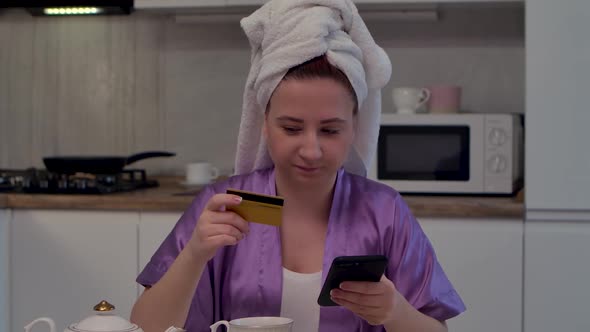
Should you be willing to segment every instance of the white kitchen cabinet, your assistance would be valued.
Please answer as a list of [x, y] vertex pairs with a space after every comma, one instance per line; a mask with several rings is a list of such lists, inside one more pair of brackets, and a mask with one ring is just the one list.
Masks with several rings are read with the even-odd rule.
[[525, 225], [524, 312], [524, 332], [573, 331], [590, 331], [589, 309], [590, 291], [590, 197], [590, 155], [588, 151], [590, 114], [587, 101], [590, 82], [590, 40], [587, 36], [590, 26], [590, 1], [580, 0], [558, 2], [551, 0], [531, 0], [526, 3], [526, 140], [525, 171], [527, 219]]
[[196, 8], [218, 7], [222, 7], [226, 5], [226, 0], [134, 0], [134, 8], [140, 10], [158, 10], [163, 9], [178, 10]]
[[422, 218], [420, 224], [432, 242], [442, 267], [467, 306], [467, 311], [448, 322], [449, 331], [458, 332], [496, 332], [500, 331], [511, 332], [522, 331], [522, 299], [523, 219], [456, 219]]
[[[172, 229], [181, 216], [181, 212], [143, 212], [140, 214], [139, 231], [139, 256], [138, 273], [142, 271], [162, 242]], [[143, 290], [143, 286], [137, 285], [138, 296]]]
[[12, 331], [16, 331], [35, 318], [41, 316], [49, 316], [56, 320], [58, 331], [62, 331], [69, 323], [76, 322], [92, 313], [92, 306], [104, 299], [115, 305], [120, 316], [128, 318], [136, 296], [136, 288], [134, 280], [137, 272], [137, 229], [139, 213], [133, 212], [30, 210], [14, 210], [11, 225], [11, 282], [12, 298], [11, 303]]
[[9, 301], [10, 297], [10, 283], [9, 285], [10, 269], [10, 227], [11, 211], [7, 209], [0, 209], [0, 332], [7, 332], [11, 331], [10, 323], [10, 305]]
[[521, 3], [525, 0], [353, 0], [354, 3], [359, 4], [421, 4], [427, 4], [450, 3], [462, 3], [466, 4], [471, 3], [510, 3], [508, 2], [517, 3]]
[[585, 331], [590, 331], [589, 309], [590, 291], [590, 220], [583, 222], [549, 221], [531, 221], [527, 220], [525, 226], [526, 230], [525, 241], [524, 300], [524, 332]]
[[[270, 0], [135, 0], [135, 8], [139, 10], [172, 10], [195, 9], [212, 7], [237, 6], [258, 6], [264, 4]], [[525, 0], [353, 0], [357, 4], [425, 4], [454, 3], [462, 3], [466, 4], [473, 3], [523, 3]]]
[[231, 6], [238, 6], [242, 5], [247, 6], [258, 5], [262, 5], [269, 1], [270, 0], [226, 0], [228, 5]]
[[[352, 0], [356, 4], [424, 4], [447, 3], [481, 3], [506, 2], [504, 3], [510, 2], [521, 3], [525, 0]], [[262, 5], [270, 0], [226, 0], [228, 5], [232, 6], [247, 5]], [[136, 4], [139, 1], [141, 0], [136, 0]]]
[[[590, 141], [588, 99], [588, 92], [590, 88], [590, 39], [586, 36], [590, 30], [590, 1], [586, 0], [561, 1], [549, 0], [531, 0], [526, 3], [526, 135], [525, 166], [526, 200], [527, 212], [536, 213], [532, 220], [545, 219], [541, 214], [563, 211], [575, 211], [590, 215], [590, 156], [588, 145]], [[585, 219], [569, 212], [566, 216], [575, 219]]]
[[[87, 316], [95, 303], [104, 298], [116, 305], [121, 316], [128, 317], [133, 304], [142, 288], [134, 282], [137, 276], [181, 216], [181, 212], [137, 212], [17, 210], [9, 223], [10, 212], [0, 211], [0, 232], [2, 240], [11, 239], [11, 285], [12, 290], [11, 311], [12, 324], [0, 325], [7, 332], [23, 326], [35, 317], [48, 316], [55, 318], [59, 329], [65, 328], [65, 324], [77, 321]], [[522, 294], [523, 224], [519, 219], [458, 219], [424, 218], [419, 221], [432, 242], [445, 271], [467, 305], [467, 312], [448, 322], [450, 332], [522, 331]], [[547, 287], [542, 281], [530, 284], [538, 287]], [[575, 253], [574, 247], [568, 248], [563, 254]], [[578, 242], [590, 240], [590, 228], [586, 237]], [[548, 255], [541, 250], [538, 258]], [[583, 310], [582, 303], [578, 303], [578, 309]]]

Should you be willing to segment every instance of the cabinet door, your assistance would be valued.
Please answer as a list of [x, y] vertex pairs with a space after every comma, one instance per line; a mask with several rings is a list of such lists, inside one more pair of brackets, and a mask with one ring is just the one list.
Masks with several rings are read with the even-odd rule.
[[[524, 0], [470, 0], [466, 1], [454, 0], [352, 0], [356, 4], [405, 4], [424, 3], [428, 4], [437, 3], [449, 3], [464, 2], [466, 3], [475, 2], [524, 2]], [[228, 5], [232, 6], [243, 5], [262, 5], [270, 0], [226, 0]], [[150, 0], [136, 0], [136, 4], [138, 2], [148, 1]]]
[[[149, 213], [141, 213], [140, 216], [139, 239], [139, 269], [138, 273], [142, 271], [145, 266], [149, 261], [154, 253], [171, 230], [181, 216], [181, 212], [151, 212]], [[143, 287], [137, 285], [138, 296], [143, 291]]]
[[228, 5], [232, 6], [249, 5], [262, 5], [269, 1], [270, 0], [226, 0]]
[[135, 279], [137, 268], [137, 237], [138, 213], [121, 212], [66, 211], [44, 210], [14, 210], [11, 228], [11, 250], [12, 262], [11, 281], [12, 297], [11, 302], [12, 330], [16, 331], [35, 318], [41, 316], [48, 316], [55, 319], [58, 331], [62, 331], [69, 324], [80, 320], [92, 314], [92, 309], [95, 304], [104, 299], [115, 305], [117, 314], [128, 319], [136, 294]]
[[467, 311], [448, 322], [449, 331], [458, 332], [473, 332], [522, 331], [522, 297], [523, 221], [515, 219], [437, 219], [423, 218], [419, 222], [433, 244], [439, 260], [445, 272], [466, 304]]
[[8, 332], [12, 330], [9, 323], [10, 314], [9, 295], [10, 286], [9, 281], [9, 274], [10, 248], [9, 244], [10, 238], [10, 210], [4, 209], [0, 209], [0, 332]]
[[590, 30], [590, 0], [566, 1], [544, 0], [532, 0], [526, 2], [526, 62], [525, 168], [525, 179], [526, 187], [525, 204], [528, 210], [543, 213], [549, 210], [572, 210], [589, 211], [590, 203], [590, 177], [588, 173], [590, 166], [590, 156], [588, 152], [590, 113], [588, 109], [588, 93], [590, 85], [590, 39], [586, 36]]
[[448, 3], [467, 3], [467, 4], [471, 3], [484, 2], [488, 3], [501, 2], [524, 2], [524, 0], [353, 0], [354, 3], [359, 4], [366, 4], [364, 3], [372, 4], [376, 4], [380, 3], [387, 4], [410, 4], [423, 3], [427, 4]]
[[590, 219], [586, 222], [532, 221], [527, 220], [525, 227], [525, 248], [524, 295], [525, 313], [524, 332], [584, 331], [590, 331], [589, 309], [590, 291]]
[[141, 10], [166, 9], [185, 9], [205, 7], [221, 7], [226, 5], [226, 0], [134, 0], [134, 8]]

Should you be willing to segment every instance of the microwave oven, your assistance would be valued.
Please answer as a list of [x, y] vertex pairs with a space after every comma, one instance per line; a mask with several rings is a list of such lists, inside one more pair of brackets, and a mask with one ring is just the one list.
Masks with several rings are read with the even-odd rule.
[[523, 174], [523, 157], [524, 153], [523, 119], [521, 115], [513, 114], [468, 113], [446, 114], [386, 114], [382, 114], [376, 155], [369, 177], [392, 187], [401, 193], [430, 194], [487, 194], [510, 195], [522, 188]]

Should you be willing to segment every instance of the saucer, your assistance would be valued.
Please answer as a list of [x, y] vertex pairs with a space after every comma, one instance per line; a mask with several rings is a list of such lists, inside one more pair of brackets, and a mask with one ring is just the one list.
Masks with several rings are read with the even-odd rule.
[[191, 188], [197, 188], [202, 187], [207, 185], [209, 183], [193, 183], [185, 181], [182, 181], [178, 183], [184, 187]]

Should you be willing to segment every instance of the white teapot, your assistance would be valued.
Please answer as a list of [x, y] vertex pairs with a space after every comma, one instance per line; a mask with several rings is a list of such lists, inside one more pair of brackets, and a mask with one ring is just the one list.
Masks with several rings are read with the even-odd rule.
[[[114, 311], [115, 307], [106, 301], [102, 301], [94, 307], [95, 315], [88, 317], [77, 323], [69, 325], [63, 332], [144, 332], [141, 328], [135, 324], [133, 324], [121, 317], [115, 315]], [[33, 321], [24, 327], [25, 332], [30, 332], [31, 328], [38, 323], [44, 323], [48, 324], [51, 332], [57, 332], [56, 329], [55, 322], [50, 318], [44, 316]], [[165, 331], [168, 332], [175, 332], [184, 331], [184, 330], [172, 327]]]

